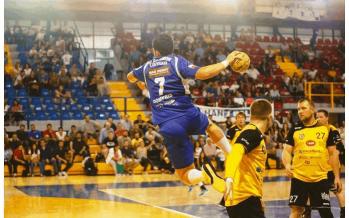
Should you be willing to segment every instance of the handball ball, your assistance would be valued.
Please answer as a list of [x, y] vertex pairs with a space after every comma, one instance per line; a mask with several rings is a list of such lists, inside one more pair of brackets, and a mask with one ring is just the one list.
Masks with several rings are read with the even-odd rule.
[[236, 72], [241, 73], [245, 72], [249, 67], [250, 65], [250, 59], [248, 55], [246, 53], [242, 52], [235, 52], [238, 54], [236, 54], [234, 59], [230, 64], [231, 68]]

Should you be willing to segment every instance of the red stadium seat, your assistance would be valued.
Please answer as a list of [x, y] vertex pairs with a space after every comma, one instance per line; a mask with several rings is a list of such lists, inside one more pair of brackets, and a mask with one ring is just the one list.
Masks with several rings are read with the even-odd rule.
[[269, 36], [264, 36], [263, 41], [266, 42], [270, 42], [270, 40]]

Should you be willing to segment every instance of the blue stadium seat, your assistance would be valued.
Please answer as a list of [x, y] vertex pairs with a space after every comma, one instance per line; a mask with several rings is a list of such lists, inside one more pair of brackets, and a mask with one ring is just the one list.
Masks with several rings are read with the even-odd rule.
[[88, 112], [92, 110], [92, 107], [88, 104], [84, 104], [83, 106], [82, 104], [81, 110], [85, 112]]
[[7, 104], [11, 106], [13, 105], [15, 99], [13, 98], [8, 98], [7, 100]]
[[114, 106], [111, 104], [107, 105], [106, 104], [105, 110], [108, 111], [113, 111], [114, 110]]
[[53, 104], [53, 101], [51, 97], [49, 98], [47, 97], [43, 99], [43, 103], [47, 105], [49, 104]]
[[114, 111], [115, 112], [112, 112], [108, 115], [111, 117], [115, 120], [116, 120], [120, 119], [118, 113]]
[[33, 97], [35, 98], [31, 98], [31, 104], [35, 106], [41, 105], [41, 99], [37, 97], [38, 98]]
[[58, 113], [49, 113], [48, 115], [48, 119], [51, 120], [60, 120], [60, 114]]
[[72, 104], [70, 107], [70, 111], [73, 112], [79, 111], [79, 109], [77, 105], [76, 104]]
[[70, 120], [71, 118], [70, 113], [65, 112], [67, 113], [62, 113], [62, 116], [61, 116], [63, 120]]
[[102, 112], [103, 110], [102, 106], [98, 105], [94, 106], [93, 105], [93, 110], [98, 112]]
[[73, 114], [73, 119], [76, 120], [82, 120], [83, 118], [83, 114], [81, 112], [77, 112]]
[[47, 89], [42, 89], [41, 91], [41, 95], [45, 97], [52, 95], [51, 94], [49, 90]]
[[97, 113], [96, 119], [101, 120], [106, 120], [107, 119], [107, 115], [104, 113]]
[[56, 111], [56, 106], [55, 108], [54, 104], [50, 103], [48, 104], [46, 104], [46, 111], [51, 112], [51, 113], [55, 111]]
[[81, 105], [86, 104], [87, 103], [87, 99], [84, 97], [79, 97], [81, 98], [77, 98], [77, 103]]
[[91, 111], [85, 112], [85, 115], [87, 115], [91, 118], [90, 119], [94, 120], [95, 118], [95, 114]]
[[26, 97], [27, 95], [27, 93], [25, 89], [23, 87], [21, 90], [20, 88], [17, 92], [17, 96], [20, 97]]
[[19, 102], [22, 106], [30, 104], [29, 103], [29, 99], [27, 98], [19, 98], [18, 100]]
[[40, 106], [34, 106], [34, 109], [36, 113], [42, 113], [43, 112], [43, 108], [40, 104]]

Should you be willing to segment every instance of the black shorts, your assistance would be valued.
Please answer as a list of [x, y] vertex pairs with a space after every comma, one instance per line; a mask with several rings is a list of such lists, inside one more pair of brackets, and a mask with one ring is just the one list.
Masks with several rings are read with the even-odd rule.
[[309, 198], [310, 202], [310, 206], [313, 208], [330, 208], [330, 201], [328, 181], [327, 179], [322, 180], [318, 182], [310, 183], [308, 182], [304, 182], [295, 178], [294, 177], [291, 181], [291, 190], [289, 200], [289, 205], [291, 205], [303, 207], [307, 206], [307, 202]]
[[264, 211], [262, 205], [261, 199], [258, 197], [253, 196], [235, 205], [226, 207], [226, 209], [230, 218], [265, 218]]
[[332, 171], [328, 171], [327, 175], [328, 179], [327, 178], [329, 190], [333, 192], [333, 193], [337, 193], [337, 188], [336, 190], [334, 182], [335, 180], [334, 172]]

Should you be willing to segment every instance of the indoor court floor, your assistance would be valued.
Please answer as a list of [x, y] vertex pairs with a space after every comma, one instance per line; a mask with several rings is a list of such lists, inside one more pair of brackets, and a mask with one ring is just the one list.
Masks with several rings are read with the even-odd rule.
[[[17, 178], [6, 177], [4, 181], [5, 207], [5, 217], [11, 218], [24, 217], [47, 218], [64, 218], [75, 217], [92, 218], [101, 217], [105, 218], [112, 217], [150, 217], [154, 218], [159, 217], [227, 217], [224, 207], [218, 205], [222, 195], [214, 191], [210, 185], [208, 191], [203, 196], [199, 196], [199, 186], [188, 192], [188, 188], [178, 181], [174, 175], [160, 174], [152, 175], [114, 176], [97, 176], [93, 177], [83, 176], [55, 177], [37, 177]], [[264, 200], [266, 208], [266, 217], [277, 218], [288, 217], [289, 209], [287, 202], [290, 186], [289, 179], [284, 176], [284, 170], [269, 170], [264, 181]], [[335, 199], [331, 194], [332, 210], [336, 218], [340, 210]], [[319, 217], [317, 211], [313, 211], [312, 217]]]

